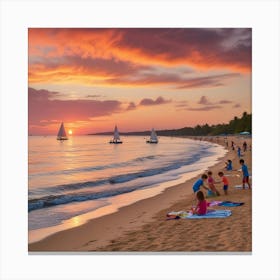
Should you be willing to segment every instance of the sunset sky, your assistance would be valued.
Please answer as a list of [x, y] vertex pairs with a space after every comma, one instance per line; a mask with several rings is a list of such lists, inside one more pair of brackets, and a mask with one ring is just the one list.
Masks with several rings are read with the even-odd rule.
[[114, 29], [90, 28], [81, 29], [41, 28], [30, 28], [28, 34], [28, 52], [29, 61], [28, 102], [29, 134], [38, 135], [56, 134], [62, 120], [67, 130], [72, 129], [73, 135], [111, 131], [117, 123], [120, 132], [150, 130], [153, 126], [156, 130], [169, 129], [208, 123], [209, 124], [226, 123], [235, 116], [241, 116], [244, 111], [251, 113], [251, 76], [252, 60], [251, 29], [240, 28], [236, 29], [158, 28], [118, 28]]

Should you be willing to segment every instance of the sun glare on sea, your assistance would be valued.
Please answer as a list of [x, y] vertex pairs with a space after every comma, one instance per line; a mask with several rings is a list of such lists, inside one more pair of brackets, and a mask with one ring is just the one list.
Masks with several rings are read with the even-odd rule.
[[68, 129], [68, 134], [71, 135], [73, 134], [71, 133], [73, 133], [71, 129], [69, 131]]

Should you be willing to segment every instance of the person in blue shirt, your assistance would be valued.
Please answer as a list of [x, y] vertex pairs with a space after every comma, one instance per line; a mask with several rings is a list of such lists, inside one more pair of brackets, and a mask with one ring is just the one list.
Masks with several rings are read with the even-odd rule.
[[230, 161], [229, 159], [226, 163], [226, 170], [229, 171], [233, 170], [232, 163], [231, 159]]
[[205, 186], [205, 183], [207, 183], [207, 178], [209, 177], [205, 174], [202, 174], [201, 178], [198, 179], [193, 185], [194, 199], [194, 203], [196, 200], [196, 195], [199, 190], [200, 192], [200, 187], [204, 187], [203, 188], [209, 191], [210, 189]]
[[195, 193], [200, 190], [200, 187], [202, 187], [207, 190], [209, 190], [205, 185], [205, 183], [208, 177], [206, 174], [203, 174], [200, 179], [199, 179], [194, 183], [193, 188], [194, 193]]
[[239, 145], [238, 147], [237, 151], [238, 155], [239, 159], [241, 156], [241, 149]]
[[247, 165], [245, 165], [245, 163], [243, 159], [239, 159], [241, 160], [239, 161], [241, 165], [242, 169], [243, 176], [242, 185], [244, 190], [245, 188], [245, 183], [247, 183], [250, 190], [251, 188], [249, 181], [249, 174]]

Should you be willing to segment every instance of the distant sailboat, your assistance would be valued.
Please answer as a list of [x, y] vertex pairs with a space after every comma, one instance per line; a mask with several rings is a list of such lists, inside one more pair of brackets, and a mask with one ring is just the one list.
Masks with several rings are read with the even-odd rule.
[[58, 140], [62, 140], [60, 141], [67, 140], [68, 140], [68, 137], [67, 137], [63, 122], [62, 121], [60, 128], [58, 132], [57, 139]]
[[155, 131], [154, 128], [153, 128], [151, 132], [151, 134], [150, 139], [146, 141], [147, 143], [156, 144], [158, 143], [158, 139]]
[[119, 132], [117, 126], [115, 126], [114, 133], [114, 138], [112, 140], [111, 139], [109, 143], [114, 144], [122, 144], [122, 141], [120, 139]]

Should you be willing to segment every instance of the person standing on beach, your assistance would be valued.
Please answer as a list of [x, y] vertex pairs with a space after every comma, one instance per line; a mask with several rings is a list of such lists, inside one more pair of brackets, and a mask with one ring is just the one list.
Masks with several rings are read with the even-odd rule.
[[218, 196], [220, 196], [220, 194], [216, 188], [214, 184], [215, 183], [217, 183], [214, 180], [213, 176], [212, 178], [212, 171], [208, 171], [207, 176], [208, 174], [208, 185], [212, 193], [213, 193]]
[[228, 193], [229, 182], [227, 177], [225, 177], [223, 172], [219, 172], [218, 175], [221, 177], [222, 181], [220, 182], [223, 182], [223, 189], [226, 196]]
[[241, 156], [241, 149], [239, 145], [238, 147], [237, 151], [238, 155], [239, 159]]
[[243, 150], [245, 153], [247, 149], [247, 145], [246, 141], [244, 141], [243, 146]]
[[231, 141], [231, 144], [232, 150], [235, 150], [235, 146], [234, 148], [235, 145], [233, 141]]
[[247, 165], [245, 165], [245, 163], [243, 159], [239, 159], [241, 160], [239, 161], [242, 167], [242, 171], [243, 175], [242, 186], [244, 190], [245, 188], [245, 183], [247, 183], [250, 190], [251, 188], [249, 181], [249, 174]]

